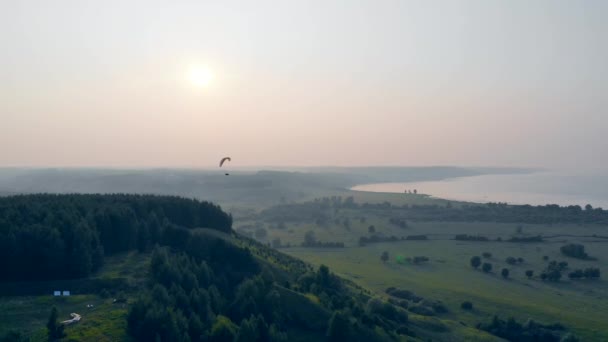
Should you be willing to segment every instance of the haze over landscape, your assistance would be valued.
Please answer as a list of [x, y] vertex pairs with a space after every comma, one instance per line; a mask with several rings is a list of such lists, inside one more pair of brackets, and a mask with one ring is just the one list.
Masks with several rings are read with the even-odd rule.
[[380, 1], [232, 1], [228, 2], [182, 1], [172, 5], [161, 1], [111, 1], [21, 1], [4, 3], [0, 12], [2, 51], [0, 55], [0, 147], [0, 166], [212, 167], [223, 154], [235, 156], [239, 166], [392, 165], [532, 166], [536, 167], [607, 168], [607, 160], [599, 157], [608, 147], [604, 134], [607, 123], [608, 52], [606, 15], [608, 7], [605, 1]]
[[0, 3], [0, 321], [0, 342], [310, 342], [557, 342], [608, 341], [608, 283], [605, 279], [608, 259], [608, 141], [605, 136], [608, 125], [608, 2], [597, 0], [453, 0], [159, 1], [23, 0]]

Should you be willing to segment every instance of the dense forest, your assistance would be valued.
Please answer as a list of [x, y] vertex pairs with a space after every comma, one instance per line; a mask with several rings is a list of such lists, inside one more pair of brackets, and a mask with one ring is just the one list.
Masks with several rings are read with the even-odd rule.
[[471, 204], [465, 204], [457, 206], [449, 203], [444, 206], [434, 204], [430, 205], [407, 205], [397, 206], [387, 202], [381, 203], [357, 203], [350, 197], [326, 197], [302, 203], [286, 204], [274, 206], [261, 212], [259, 216], [262, 220], [270, 222], [313, 222], [319, 225], [329, 224], [333, 214], [338, 210], [350, 209], [363, 210], [390, 217], [390, 222], [423, 221], [482, 222], [494, 222], [544, 224], [570, 223], [579, 224], [608, 224], [608, 211], [588, 205], [583, 208], [577, 205], [561, 206], [551, 204], [539, 206], [525, 205], [510, 205], [503, 203]]
[[143, 195], [45, 195], [8, 196], [0, 199], [0, 270], [0, 280], [48, 280], [86, 277], [103, 265], [104, 256], [124, 251], [137, 249], [144, 252], [157, 244], [165, 244], [178, 238], [182, 228], [206, 227], [225, 232], [231, 232], [232, 218], [214, 204], [176, 197]]

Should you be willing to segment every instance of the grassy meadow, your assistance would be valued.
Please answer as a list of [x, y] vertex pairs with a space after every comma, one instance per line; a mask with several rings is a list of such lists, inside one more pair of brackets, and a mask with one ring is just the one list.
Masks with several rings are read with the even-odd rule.
[[[267, 235], [259, 240], [269, 242], [279, 237], [283, 246], [290, 244], [291, 248], [281, 248], [281, 251], [316, 265], [324, 264], [337, 273], [378, 294], [383, 294], [386, 288], [395, 287], [412, 291], [426, 298], [442, 300], [451, 312], [439, 316], [440, 319], [452, 320], [472, 328], [481, 321], [490, 321], [495, 314], [504, 319], [512, 316], [522, 323], [530, 319], [547, 324], [560, 322], [585, 341], [608, 340], [608, 327], [605, 323], [608, 312], [608, 283], [605, 279], [593, 280], [569, 280], [566, 274], [575, 268], [597, 267], [605, 271], [608, 261], [608, 239], [590, 237], [595, 235], [603, 236], [608, 227], [593, 225], [559, 224], [523, 224], [484, 222], [409, 222], [406, 229], [389, 223], [388, 218], [360, 209], [341, 209], [333, 215], [341, 221], [348, 217], [350, 224], [348, 228], [337, 222], [324, 227], [308, 222], [289, 223], [283, 230], [267, 224]], [[351, 192], [356, 202], [381, 203], [386, 201], [396, 204], [436, 204], [445, 205], [446, 201], [419, 195]], [[514, 236], [554, 236], [539, 243], [522, 243], [487, 241], [465, 241], [453, 240], [456, 234], [482, 235], [494, 240], [499, 237], [505, 239]], [[377, 243], [359, 246], [359, 237], [369, 235], [368, 228], [372, 224], [377, 234], [401, 238], [410, 235], [427, 235], [427, 241], [404, 241]], [[539, 275], [551, 260], [568, 262], [568, 268], [559, 282], [542, 281]], [[567, 243], [582, 243], [590, 256], [598, 259], [594, 261], [580, 260], [561, 255], [559, 248]], [[346, 248], [305, 248], [300, 246], [307, 231], [313, 231], [319, 242], [343, 242]], [[493, 271], [487, 274], [470, 266], [471, 256], [481, 256], [483, 252], [490, 252], [493, 257], [481, 260], [493, 264]], [[397, 262], [396, 257], [427, 256], [430, 261], [417, 265]], [[459, 308], [462, 301], [472, 301], [475, 310], [466, 311]], [[511, 266], [504, 260], [508, 257], [523, 258], [525, 262]], [[384, 251], [389, 253], [389, 262], [383, 263], [379, 258]], [[500, 273], [503, 267], [510, 270], [509, 278], [504, 279]], [[525, 270], [534, 270], [534, 277], [527, 279]], [[242, 223], [251, 226], [254, 222]]]

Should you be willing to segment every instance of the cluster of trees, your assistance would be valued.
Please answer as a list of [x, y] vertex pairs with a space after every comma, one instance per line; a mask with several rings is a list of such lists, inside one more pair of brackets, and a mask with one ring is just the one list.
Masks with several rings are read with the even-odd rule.
[[385, 291], [390, 297], [389, 302], [408, 310], [411, 312], [421, 315], [428, 316], [432, 316], [448, 312], [448, 308], [441, 301], [426, 299], [417, 295], [412, 291], [400, 289], [393, 287], [389, 287]]
[[595, 259], [591, 257], [585, 252], [585, 248], [584, 245], [580, 244], [567, 244], [569, 245], [562, 246], [560, 249], [561, 253], [565, 255], [570, 257], [575, 258], [586, 260], [593, 260]]
[[490, 273], [492, 270], [493, 266], [491, 263], [485, 262], [482, 263], [482, 260], [480, 256], [472, 256], [470, 260], [470, 264], [473, 268], [477, 269], [481, 266], [482, 271], [485, 273]]
[[412, 259], [408, 258], [405, 260], [411, 260], [412, 263], [417, 264], [419, 264], [430, 261], [429, 260], [429, 258], [425, 256], [414, 256]]
[[[188, 243], [191, 247], [188, 252], [172, 252], [166, 248], [157, 249], [153, 254], [149, 273], [152, 286], [144, 291], [131, 308], [127, 318], [129, 334], [138, 341], [201, 341], [205, 340], [220, 341], [256, 341], [263, 335], [267, 341], [286, 341], [285, 334], [274, 325], [274, 312], [277, 308], [279, 295], [272, 288], [272, 280], [259, 274], [260, 268], [253, 257], [249, 252], [217, 239], [192, 235]], [[200, 253], [196, 253], [198, 248], [205, 249]], [[240, 322], [240, 327], [232, 322]]]
[[205, 227], [225, 232], [231, 232], [232, 218], [217, 206], [206, 202], [168, 196], [134, 195], [44, 195], [13, 196], [0, 198], [0, 270], [0, 281], [13, 280], [42, 280], [76, 278], [86, 277], [102, 266], [105, 255], [136, 249], [144, 251], [156, 244], [164, 244], [171, 239], [175, 229], [182, 227], [186, 228]]
[[556, 282], [560, 280], [562, 276], [562, 272], [568, 268], [568, 263], [564, 261], [558, 262], [554, 260], [547, 265], [545, 271], [544, 269], [540, 275], [542, 280]]
[[598, 268], [587, 268], [583, 269], [578, 269], [568, 274], [568, 277], [573, 280], [578, 279], [586, 278], [587, 279], [599, 279], [600, 277], [600, 269]]
[[560, 341], [575, 342], [579, 340], [572, 335], [567, 333], [565, 327], [559, 323], [546, 325], [530, 320], [522, 324], [518, 322], [512, 317], [504, 321], [495, 315], [491, 322], [478, 324], [477, 328], [488, 332], [494, 335], [505, 339], [509, 341], [534, 342], [560, 342]]
[[489, 238], [479, 235], [478, 235], [458, 234], [457, 234], [454, 239], [454, 240], [469, 241], [489, 241]]
[[512, 265], [522, 264], [524, 261], [524, 259], [520, 257], [517, 258], [511, 256], [507, 257], [506, 260], [505, 260], [507, 264]]
[[326, 248], [344, 248], [345, 246], [343, 242], [324, 242], [318, 241], [314, 232], [315, 231], [309, 230], [305, 235], [304, 240], [301, 244], [302, 247], [312, 247], [319, 248], [317, 247]]
[[[251, 240], [242, 240], [238, 245], [249, 246], [245, 249], [208, 235], [191, 234], [186, 245], [198, 248], [158, 248], [153, 254], [149, 273], [150, 283], [132, 307], [128, 315], [128, 331], [135, 341], [288, 341], [292, 333], [318, 341], [324, 334], [328, 341], [380, 341], [397, 340], [399, 335], [406, 332], [407, 314], [401, 309], [389, 303], [373, 298], [369, 299], [352, 291], [324, 265], [314, 272], [306, 264], [292, 264], [292, 259]], [[271, 272], [253, 256], [263, 250], [274, 256], [273, 263], [286, 271], [285, 273]], [[307, 299], [303, 294], [318, 298], [318, 304]], [[235, 254], [241, 256], [234, 259]]]

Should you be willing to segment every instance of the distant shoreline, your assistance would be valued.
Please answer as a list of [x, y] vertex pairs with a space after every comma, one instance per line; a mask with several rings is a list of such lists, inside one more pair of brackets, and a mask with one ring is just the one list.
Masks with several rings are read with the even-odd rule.
[[[565, 180], [557, 179], [551, 179], [543, 184], [543, 175], [538, 176], [516, 175], [481, 175], [477, 176], [449, 178], [441, 180], [416, 182], [385, 182], [358, 184], [348, 189], [353, 191], [397, 194], [416, 189], [419, 194], [424, 194], [437, 199], [477, 203], [501, 202], [516, 205], [539, 205], [556, 204], [561, 206], [576, 205], [583, 206], [590, 204], [594, 207], [608, 208], [608, 192], [604, 193], [596, 189], [588, 189], [588, 184], [576, 184], [577, 179], [572, 179], [572, 184], [564, 184]], [[565, 189], [561, 193], [561, 188]]]

